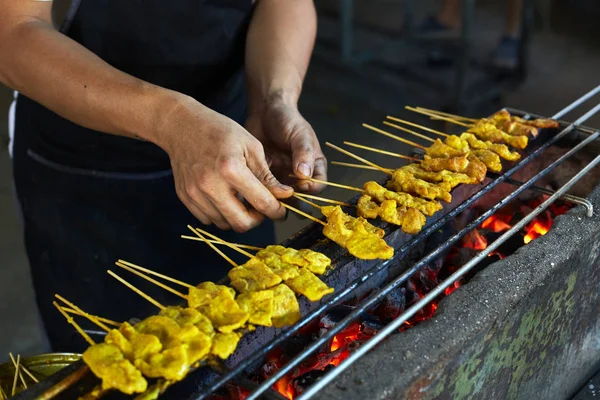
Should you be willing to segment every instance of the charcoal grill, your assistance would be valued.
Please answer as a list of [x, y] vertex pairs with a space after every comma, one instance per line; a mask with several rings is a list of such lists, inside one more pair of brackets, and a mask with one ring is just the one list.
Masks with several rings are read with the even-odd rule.
[[[332, 257], [335, 268], [325, 279], [329, 285], [335, 287], [336, 292], [319, 303], [300, 302], [304, 317], [297, 324], [284, 330], [261, 328], [243, 338], [235, 354], [220, 368], [200, 368], [192, 372], [182, 381], [170, 387], [164, 395], [168, 398], [206, 399], [229, 383], [235, 383], [251, 390], [248, 399], [283, 397], [270, 389], [274, 384], [313, 353], [317, 351], [362, 314], [382, 301], [386, 295], [407, 281], [411, 276], [436, 259], [485, 220], [525, 191], [535, 187], [535, 183], [548, 174], [570, 157], [596, 141], [599, 135], [596, 130], [582, 125], [600, 110], [600, 103], [573, 122], [562, 121], [561, 118], [600, 92], [600, 85], [550, 118], [559, 120], [559, 129], [543, 131], [536, 140], [531, 142], [520, 161], [508, 166], [502, 174], [490, 175], [482, 185], [458, 186], [453, 192], [453, 202], [428, 220], [427, 226], [417, 235], [407, 235], [392, 227], [382, 224], [386, 231], [386, 239], [397, 251], [393, 259], [382, 261], [365, 261], [352, 258], [331, 243], [319, 243], [321, 226], [312, 223], [282, 245], [298, 248], [311, 247]], [[328, 397], [334, 396], [328, 388], [336, 379], [438, 295], [469, 271], [556, 200], [564, 195], [571, 187], [600, 162], [600, 156], [596, 156], [593, 160], [539, 206], [440, 284], [384, 327], [374, 336], [364, 343], [336, 368], [332, 368], [296, 399], [307, 399], [325, 391]], [[350, 297], [359, 297], [372, 288], [378, 288], [362, 299], [358, 305], [324, 335], [310, 344], [289, 362], [261, 384], [250, 383], [244, 380], [247, 373], [261, 363], [270, 351], [286, 344], [302, 329]], [[477, 217], [424, 257], [418, 258], [426, 239], [446, 225], [503, 182], [514, 184], [515, 191]], [[515, 181], [511, 176], [537, 158], [549, 147], [566, 141], [570, 144], [569, 150], [525, 182]], [[34, 398], [83, 367], [82, 363], [77, 363], [21, 394], [16, 398]], [[82, 394], [98, 382], [90, 374], [72, 385], [69, 392]], [[589, 200], [570, 197], [583, 206], [588, 217], [594, 216], [594, 205]], [[512, 114], [528, 118], [543, 118], [520, 110], [508, 109]], [[408, 267], [390, 280], [391, 271], [397, 268], [399, 262]]]

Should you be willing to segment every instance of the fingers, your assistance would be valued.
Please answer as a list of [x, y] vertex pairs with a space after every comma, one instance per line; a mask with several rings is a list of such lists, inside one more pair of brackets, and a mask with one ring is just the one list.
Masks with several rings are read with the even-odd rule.
[[183, 181], [181, 185], [177, 185], [176, 190], [178, 196], [191, 213], [204, 225], [210, 225], [213, 223], [218, 227], [223, 230], [231, 229], [231, 226], [224, 217], [213, 204], [199, 189], [194, 186], [187, 186]]
[[322, 151], [315, 133], [311, 126], [304, 120], [302, 125], [297, 131], [292, 134], [290, 142], [291, 147], [294, 173], [299, 180], [298, 184], [298, 188], [304, 191], [317, 192], [323, 190], [324, 185], [306, 180], [302, 178], [315, 178], [321, 180], [327, 180], [327, 169], [326, 160]]

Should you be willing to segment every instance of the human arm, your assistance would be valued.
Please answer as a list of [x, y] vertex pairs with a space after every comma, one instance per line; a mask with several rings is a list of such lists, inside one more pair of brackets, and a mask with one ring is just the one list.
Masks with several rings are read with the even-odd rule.
[[[105, 133], [141, 139], [155, 143], [169, 154], [173, 168], [178, 195], [184, 204], [205, 224], [213, 222], [223, 229], [231, 227], [239, 231], [247, 230], [261, 222], [263, 214], [277, 219], [286, 213], [276, 199], [291, 195], [291, 189], [282, 186], [270, 173], [261, 144], [243, 128], [228, 118], [209, 109], [188, 96], [156, 86], [119, 71], [79, 44], [54, 29], [51, 22], [51, 3], [25, 0], [0, 0], [0, 82], [24, 94], [65, 118], [82, 126]], [[240, 193], [251, 205], [249, 209], [235, 196]], [[205, 143], [213, 143], [209, 148]]]
[[[312, 0], [258, 0], [249, 29], [246, 50], [246, 73], [248, 82], [250, 103], [247, 127], [250, 132], [260, 139], [264, 146], [272, 169], [280, 174], [278, 178], [282, 179], [292, 172], [299, 178], [308, 178], [327, 179], [326, 161], [313, 129], [298, 111], [298, 101], [314, 44], [316, 32], [316, 13]], [[324, 186], [302, 179], [298, 186], [304, 190], [319, 191]]]

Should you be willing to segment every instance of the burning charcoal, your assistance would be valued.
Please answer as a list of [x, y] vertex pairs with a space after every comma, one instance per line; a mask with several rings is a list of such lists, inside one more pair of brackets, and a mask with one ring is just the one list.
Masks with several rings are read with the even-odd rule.
[[335, 326], [339, 322], [353, 311], [355, 307], [347, 305], [337, 305], [325, 314], [320, 320], [320, 327], [330, 329]]
[[430, 269], [426, 267], [421, 269], [419, 273], [419, 278], [424, 288], [428, 291], [435, 287], [438, 283], [437, 274], [435, 273]]
[[361, 332], [364, 336], [371, 337], [378, 333], [383, 327], [384, 325], [381, 324], [373, 321], [363, 321], [361, 324]]
[[382, 324], [386, 324], [388, 323], [399, 315], [405, 310], [406, 304], [406, 288], [403, 287], [398, 289], [394, 290], [387, 294], [384, 299], [377, 308], [375, 312]]
[[302, 392], [311, 386], [323, 376], [336, 366], [330, 364], [326, 366], [323, 370], [313, 370], [306, 373], [292, 380], [291, 383], [296, 396], [300, 395]]
[[461, 247], [458, 251], [452, 260], [451, 264], [460, 267], [473, 258], [474, 258], [477, 253], [477, 251], [471, 248], [465, 247]]

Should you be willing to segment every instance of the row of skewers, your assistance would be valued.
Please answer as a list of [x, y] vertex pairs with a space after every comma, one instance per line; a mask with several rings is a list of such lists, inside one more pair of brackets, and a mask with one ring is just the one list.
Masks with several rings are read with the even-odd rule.
[[[426, 217], [430, 217], [443, 208], [440, 200], [450, 204], [452, 200], [451, 190], [459, 184], [481, 184], [486, 177], [487, 171], [498, 172], [502, 170], [502, 160], [515, 161], [522, 157], [517, 150], [525, 149], [530, 139], [538, 136], [540, 129], [559, 127], [557, 121], [541, 119], [527, 120], [512, 115], [503, 109], [489, 118], [474, 120], [421, 108], [406, 108], [428, 116], [434, 119], [447, 121], [469, 128], [459, 135], [451, 135], [394, 117], [388, 116], [384, 124], [432, 142], [431, 146], [427, 147], [364, 123], [366, 128], [423, 150], [425, 154], [422, 160], [350, 142], [343, 142], [351, 146], [411, 160], [416, 162], [394, 169], [384, 168], [337, 146], [327, 143], [330, 147], [363, 163], [363, 167], [378, 170], [390, 176], [385, 187], [374, 181], [366, 182], [362, 188], [320, 181], [325, 184], [361, 192], [361, 196], [356, 205], [358, 218], [361, 225], [373, 227], [365, 229], [370, 236], [370, 245], [352, 245], [343, 240], [343, 232], [356, 229], [346, 221], [354, 221], [352, 217], [342, 212], [339, 201], [336, 207], [321, 207], [305, 199], [306, 195], [296, 194], [298, 198], [320, 209], [327, 219], [327, 223], [314, 219], [325, 225], [323, 231], [324, 235], [348, 250], [353, 255], [360, 259], [391, 258], [394, 250], [383, 242], [383, 231], [369, 224], [366, 220], [379, 218], [384, 221], [400, 227], [407, 234], [418, 234], [426, 222]], [[397, 123], [418, 128], [444, 137], [444, 141], [432, 138], [402, 126]], [[313, 197], [329, 203], [336, 200]], [[360, 168], [355, 164], [333, 163]], [[360, 243], [367, 243], [365, 238]]]
[[[102, 382], [95, 395], [115, 389], [127, 394], [142, 393], [145, 398], [155, 398], [169, 386], [200, 365], [208, 364], [218, 368], [219, 359], [225, 359], [234, 352], [242, 335], [253, 330], [255, 326], [280, 327], [296, 323], [301, 317], [297, 294], [315, 302], [334, 290], [317, 277], [331, 267], [331, 260], [323, 254], [306, 249], [297, 250], [280, 246], [269, 246], [264, 249], [226, 242], [208, 232], [188, 226], [196, 236], [181, 237], [206, 242], [234, 267], [228, 272], [230, 286], [204, 282], [195, 286], [122, 260], [115, 264], [188, 301], [186, 306], [164, 306], [113, 272], [107, 272], [156, 306], [160, 312], [136, 324], [121, 323], [88, 314], [61, 296], [55, 295], [63, 304], [53, 303], [57, 308], [91, 345], [83, 354], [84, 362]], [[447, 134], [392, 117], [384, 124], [431, 141], [432, 145], [427, 148], [369, 125], [364, 125], [370, 129], [422, 149], [426, 154], [422, 160], [346, 142], [350, 146], [392, 154], [418, 162], [393, 170], [381, 167], [350, 152], [328, 143], [331, 147], [364, 163], [364, 167], [382, 171], [391, 177], [384, 187], [373, 181], [365, 183], [363, 189], [327, 182], [315, 181], [361, 192], [362, 196], [357, 203], [357, 218], [346, 213], [341, 209], [350, 205], [340, 201], [298, 193], [294, 197], [319, 209], [326, 218], [326, 222], [282, 202], [283, 206], [323, 225], [323, 234], [360, 259], [391, 258], [395, 250], [384, 241], [385, 232], [366, 221], [377, 218], [401, 227], [404, 232], [414, 234], [419, 232], [429, 216], [443, 208], [439, 200], [451, 202], [451, 189], [460, 184], [477, 184], [484, 181], [488, 169], [498, 173], [502, 167], [500, 158], [510, 161], [519, 160], [520, 154], [510, 148], [522, 150], [538, 133], [538, 128], [555, 127], [555, 121], [543, 120], [526, 121], [502, 111], [488, 119], [474, 120], [418, 108], [417, 112], [468, 127], [460, 136]], [[73, 319], [73, 314], [84, 317], [107, 332], [104, 342], [96, 344]], [[249, 257], [249, 262], [238, 265], [215, 246], [224, 245]], [[396, 123], [416, 127], [445, 137], [444, 141], [429, 138]], [[187, 295], [149, 276], [149, 274], [186, 288]], [[320, 206], [310, 200], [322, 201], [334, 205]], [[157, 382], [150, 386], [147, 380], [155, 378]], [[253, 255], [245, 250], [258, 251]]]
[[[317, 301], [334, 291], [316, 276], [325, 273], [332, 261], [323, 254], [307, 249], [297, 250], [277, 245], [268, 246], [264, 249], [251, 246], [229, 243], [201, 229], [187, 226], [196, 236], [181, 236], [186, 239], [204, 241], [234, 267], [228, 272], [229, 285], [219, 285], [212, 282], [203, 282], [196, 286], [175, 279], [123, 260], [116, 261], [116, 265], [186, 300], [186, 306], [165, 306], [110, 270], [109, 274], [157, 307], [160, 312], [137, 323], [118, 322], [88, 314], [57, 293], [54, 305], [80, 333], [91, 346], [83, 353], [83, 361], [102, 382], [95, 395], [115, 389], [127, 394], [142, 393], [145, 399], [156, 397], [171, 384], [182, 379], [192, 370], [203, 364], [218, 365], [218, 360], [228, 358], [235, 350], [242, 336], [257, 326], [280, 327], [295, 324], [301, 316], [297, 295], [302, 295], [311, 301]], [[96, 343], [73, 319], [72, 314], [84, 317], [106, 332], [103, 343]], [[215, 245], [224, 245], [247, 256], [249, 260], [239, 266]], [[149, 276], [153, 275], [186, 288], [188, 293], [183, 293]], [[157, 383], [150, 386], [147, 379], [158, 379]], [[246, 250], [256, 250], [254, 255]]]

